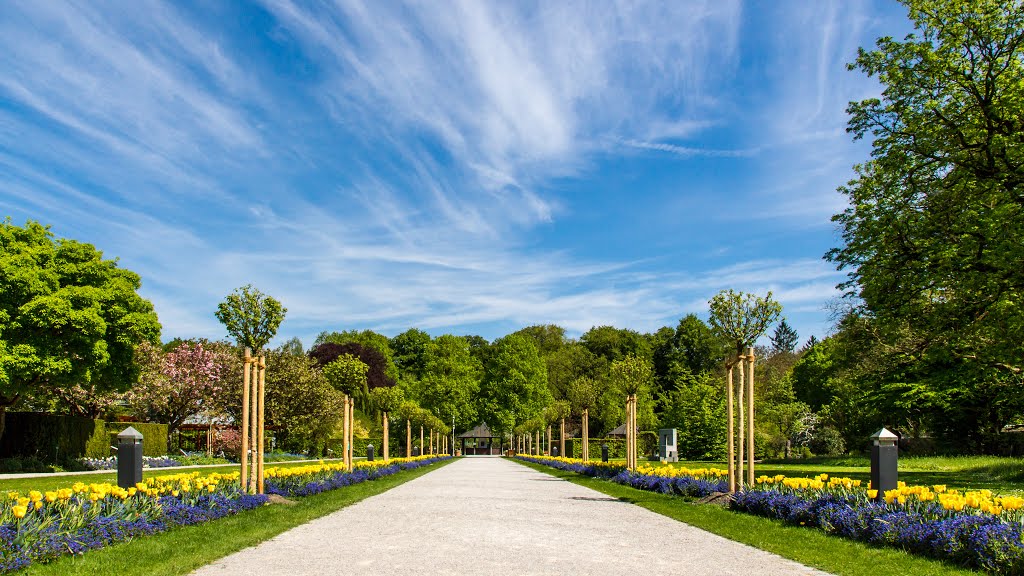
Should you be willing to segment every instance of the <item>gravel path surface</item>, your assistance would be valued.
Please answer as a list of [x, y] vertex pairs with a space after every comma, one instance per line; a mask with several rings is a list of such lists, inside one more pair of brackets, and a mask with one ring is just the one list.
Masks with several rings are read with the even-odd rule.
[[284, 533], [268, 541], [205, 566], [193, 574], [205, 576], [238, 575], [360, 575], [459, 574], [500, 575], [553, 574], [628, 576], [638, 571], [647, 574], [727, 575], [821, 575], [818, 571], [761, 550], [743, 545], [566, 481], [555, 478], [501, 458], [463, 458], [429, 474]]

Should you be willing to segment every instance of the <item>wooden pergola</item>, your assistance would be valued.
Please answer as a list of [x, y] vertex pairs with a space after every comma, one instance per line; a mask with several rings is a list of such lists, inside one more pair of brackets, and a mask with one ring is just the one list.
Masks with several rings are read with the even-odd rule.
[[502, 437], [494, 435], [487, 425], [483, 423], [468, 431], [458, 435], [460, 441], [461, 451], [462, 455], [501, 455]]

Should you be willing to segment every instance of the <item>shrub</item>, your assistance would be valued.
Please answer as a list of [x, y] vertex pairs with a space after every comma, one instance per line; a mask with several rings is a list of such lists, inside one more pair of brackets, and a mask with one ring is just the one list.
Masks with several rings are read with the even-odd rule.
[[839, 431], [831, 427], [823, 427], [816, 431], [814, 435], [810, 440], [808, 447], [815, 454], [827, 456], [832, 456], [844, 454], [846, 450], [845, 443], [842, 436]]

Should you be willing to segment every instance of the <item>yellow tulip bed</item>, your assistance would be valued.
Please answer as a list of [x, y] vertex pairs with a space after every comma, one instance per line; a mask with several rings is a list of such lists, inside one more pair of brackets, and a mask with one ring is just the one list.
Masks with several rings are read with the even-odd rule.
[[195, 472], [154, 477], [126, 489], [107, 483], [76, 483], [72, 487], [50, 491], [8, 492], [0, 500], [0, 571], [14, 571], [35, 562], [45, 561], [67, 554], [76, 554], [114, 542], [165, 530], [173, 526], [203, 522], [264, 504], [267, 497], [241, 494], [238, 481], [238, 473], [201, 475]]
[[347, 472], [345, 466], [338, 462], [327, 463], [323, 462], [302, 466], [283, 468], [269, 468], [265, 470], [266, 493], [284, 496], [306, 496], [393, 474], [403, 470], [413, 469], [432, 464], [451, 457], [440, 455], [425, 455], [408, 458], [391, 458], [387, 464], [382, 460], [371, 462], [365, 461], [355, 462], [351, 473]]

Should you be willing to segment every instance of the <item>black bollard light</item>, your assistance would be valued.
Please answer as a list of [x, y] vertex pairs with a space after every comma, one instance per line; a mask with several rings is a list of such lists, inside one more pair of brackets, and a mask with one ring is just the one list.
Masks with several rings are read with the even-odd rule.
[[366, 456], [367, 461], [372, 462], [374, 461], [374, 447], [372, 444], [368, 444], [367, 447], [367, 458]]
[[883, 428], [871, 437], [872, 442], [870, 462], [871, 468], [870, 476], [871, 480], [871, 488], [878, 490], [875, 500], [884, 501], [884, 492], [898, 488], [898, 459], [897, 436], [889, 430]]
[[557, 457], [561, 456], [560, 455], [558, 446], [553, 446], [552, 449], [552, 456]]
[[609, 460], [609, 448], [607, 444], [602, 444], [601, 449], [602, 458], [602, 462], [608, 462]]
[[132, 426], [118, 434], [117, 472], [118, 486], [126, 489], [134, 487], [143, 480], [143, 435]]

